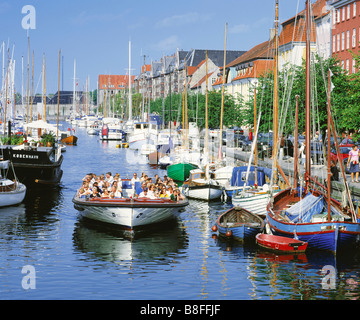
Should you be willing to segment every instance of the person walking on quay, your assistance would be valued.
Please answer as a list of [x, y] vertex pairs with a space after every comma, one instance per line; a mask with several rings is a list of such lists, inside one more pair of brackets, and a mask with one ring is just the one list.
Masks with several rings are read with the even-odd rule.
[[[351, 174], [351, 178], [352, 182], [358, 182], [359, 170], [359, 151], [357, 145], [354, 145], [352, 150], [349, 153], [348, 161], [347, 162], [347, 166]], [[354, 172], [355, 174], [355, 181], [354, 180]]]

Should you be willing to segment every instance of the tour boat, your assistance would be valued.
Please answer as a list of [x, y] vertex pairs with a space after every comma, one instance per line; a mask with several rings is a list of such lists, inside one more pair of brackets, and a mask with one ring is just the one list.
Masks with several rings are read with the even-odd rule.
[[188, 204], [188, 199], [176, 201], [166, 198], [161, 198], [153, 199], [141, 197], [141, 198], [132, 197], [131, 194], [135, 194], [139, 186], [135, 185], [134, 188], [129, 181], [123, 181], [123, 194], [127, 196], [123, 198], [96, 198], [80, 197], [76, 194], [73, 198], [74, 207], [78, 210], [81, 216], [89, 219], [120, 226], [126, 229], [132, 230], [138, 228], [154, 224], [163, 222], [177, 218]]
[[[26, 186], [15, 179], [13, 181], [7, 178], [7, 173], [10, 169], [10, 164], [13, 172], [14, 169], [8, 160], [6, 161], [0, 161], [0, 169], [1, 173], [0, 184], [0, 207], [16, 205], [20, 203], [24, 200], [26, 194], [26, 190], [27, 190]], [[14, 177], [16, 175], [13, 173]]]
[[75, 209], [79, 211], [81, 216], [90, 219], [106, 223], [118, 225], [128, 229], [132, 229], [170, 220], [178, 217], [181, 212], [183, 212], [185, 206], [188, 205], [188, 201], [184, 200], [177, 202], [164, 198], [155, 199], [139, 198], [121, 198], [117, 199], [103, 198], [97, 198], [93, 199], [81, 198], [75, 196], [73, 199]]
[[256, 243], [263, 248], [280, 253], [301, 253], [305, 252], [307, 247], [308, 243], [296, 239], [280, 236], [269, 234], [260, 233], [256, 235]]
[[218, 231], [221, 236], [224, 236], [230, 239], [233, 238], [236, 240], [244, 241], [249, 240], [254, 240], [256, 235], [257, 234], [262, 232], [264, 228], [265, 224], [263, 220], [258, 216], [249, 211], [239, 207], [234, 207], [219, 216], [214, 227], [213, 225], [213, 231]]

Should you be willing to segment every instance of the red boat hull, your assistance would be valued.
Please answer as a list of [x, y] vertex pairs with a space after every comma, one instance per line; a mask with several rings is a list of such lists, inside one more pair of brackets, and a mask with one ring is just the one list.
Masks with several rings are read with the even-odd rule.
[[262, 247], [273, 251], [287, 253], [300, 253], [305, 252], [308, 243], [298, 240], [281, 236], [266, 234], [260, 233], [256, 235], [256, 241], [258, 245]]

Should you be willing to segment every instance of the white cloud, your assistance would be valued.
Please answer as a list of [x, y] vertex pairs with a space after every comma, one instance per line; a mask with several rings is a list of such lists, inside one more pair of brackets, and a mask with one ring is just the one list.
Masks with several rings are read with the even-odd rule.
[[155, 24], [155, 27], [160, 28], [184, 25], [192, 23], [209, 21], [208, 20], [212, 17], [210, 15], [204, 14], [200, 14], [196, 12], [191, 12], [183, 14], [167, 17], [159, 21]]
[[89, 13], [85, 11], [83, 11], [77, 15], [73, 20], [75, 24], [79, 24], [82, 25], [91, 22], [96, 23], [101, 22], [120, 21], [124, 18], [124, 13], [117, 14], [111, 13]]
[[249, 32], [250, 30], [250, 26], [245, 24], [240, 24], [232, 26], [229, 29], [229, 33], [235, 34], [239, 34]]
[[165, 51], [176, 50], [176, 48], [181, 47], [181, 42], [177, 35], [172, 35], [162, 40], [155, 44], [153, 44], [153, 48], [160, 51]]

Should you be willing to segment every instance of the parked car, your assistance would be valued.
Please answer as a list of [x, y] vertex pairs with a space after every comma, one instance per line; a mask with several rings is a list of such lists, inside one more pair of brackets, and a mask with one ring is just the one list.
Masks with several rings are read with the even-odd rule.
[[242, 149], [243, 151], [247, 151], [246, 152], [251, 150], [252, 141], [249, 138], [249, 136], [242, 136], [244, 137], [243, 139], [239, 139], [238, 142], [238, 147]]
[[[272, 134], [268, 134], [266, 135], [262, 135], [258, 137], [257, 146], [258, 147], [259, 155], [262, 158], [267, 157], [271, 157], [273, 150], [273, 138]], [[290, 138], [286, 138], [285, 140], [284, 138], [284, 156], [288, 156], [293, 157], [294, 155], [294, 145]]]
[[[349, 153], [352, 149], [354, 145], [354, 143], [351, 143], [347, 144], [340, 144], [339, 147], [340, 158], [339, 159], [335, 148], [331, 149], [331, 155], [330, 153], [331, 160], [333, 160], [337, 166], [339, 160], [340, 161], [341, 161], [345, 170], [346, 173], [348, 173], [347, 163], [349, 155]], [[346, 142], [354, 142], [351, 140], [349, 141], [343, 141]]]

